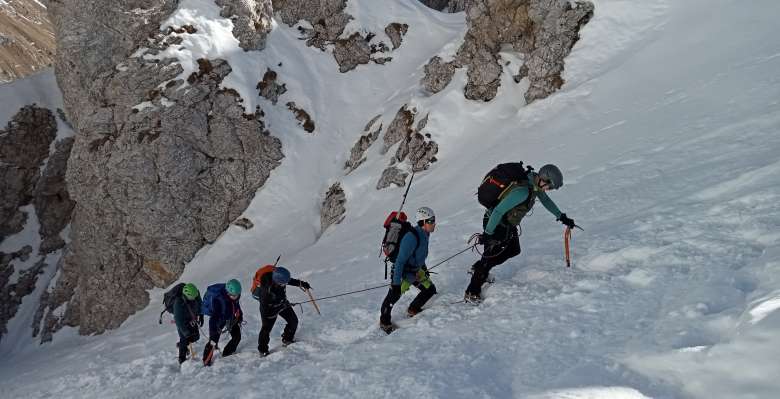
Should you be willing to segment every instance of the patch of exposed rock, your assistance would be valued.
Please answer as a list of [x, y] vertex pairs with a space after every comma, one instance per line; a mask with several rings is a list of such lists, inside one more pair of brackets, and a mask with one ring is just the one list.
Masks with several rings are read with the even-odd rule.
[[428, 115], [419, 120], [415, 129], [414, 122], [417, 111], [413, 108], [409, 109], [407, 104], [399, 109], [394, 119], [388, 127], [383, 138], [384, 144], [381, 152], [386, 153], [392, 145], [400, 143], [392, 159], [389, 167], [384, 171], [377, 185], [377, 189], [384, 188], [405, 180], [406, 175], [394, 165], [406, 161], [415, 172], [427, 169], [431, 163], [438, 161], [435, 156], [438, 151], [438, 145], [431, 138], [430, 134], [421, 133], [428, 123]]
[[239, 40], [239, 46], [246, 51], [253, 50], [260, 50], [264, 49], [267, 36], [272, 28], [273, 8], [271, 0], [215, 0], [216, 4], [222, 7], [220, 15], [230, 19], [233, 23], [233, 36]]
[[249, 219], [245, 218], [240, 218], [233, 222], [234, 225], [241, 227], [246, 230], [248, 230], [254, 227], [254, 225]]
[[454, 13], [464, 11], [466, 7], [466, 2], [469, 0], [418, 0], [422, 3], [431, 8], [436, 10], [450, 13]]
[[394, 50], [400, 47], [403, 37], [408, 31], [408, 25], [399, 23], [391, 23], [385, 28], [385, 32], [390, 39]]
[[[377, 39], [376, 34], [371, 31], [365, 34], [356, 32], [345, 38], [341, 37], [348, 23], [354, 18], [345, 12], [346, 0], [275, 0], [273, 4], [274, 10], [285, 24], [292, 26], [303, 20], [311, 27], [299, 26], [298, 28], [308, 46], [315, 47], [325, 52], [329, 45], [333, 45], [333, 54], [339, 67], [340, 72], [345, 73], [362, 64], [374, 63], [383, 64], [392, 59], [384, 55], [390, 51], [388, 45]], [[401, 42], [401, 36], [406, 33], [401, 24], [391, 23], [384, 31], [393, 31], [394, 39], [389, 35], [393, 44]]]
[[465, 7], [469, 30], [454, 60], [444, 64], [439, 57], [433, 57], [427, 66], [421, 83], [428, 91], [435, 93], [443, 89], [450, 81], [454, 68], [467, 68], [468, 81], [464, 90], [465, 97], [474, 100], [490, 101], [494, 98], [500, 85], [502, 70], [498, 53], [505, 45], [524, 55], [525, 63], [515, 77], [516, 81], [526, 75], [529, 81], [529, 87], [525, 94], [526, 103], [546, 97], [561, 87], [563, 80], [561, 76], [564, 68], [564, 60], [578, 39], [580, 28], [589, 21], [593, 14], [593, 4], [585, 1], [571, 2], [567, 0], [470, 0]]
[[261, 96], [271, 101], [275, 105], [278, 101], [279, 96], [283, 94], [287, 91], [286, 84], [278, 84], [278, 76], [276, 72], [268, 68], [261, 81], [257, 84], [257, 88]]
[[[44, 339], [61, 326], [77, 326], [82, 334], [98, 333], [119, 326], [127, 317], [148, 304], [147, 289], [169, 285], [180, 275], [186, 262], [206, 243], [211, 243], [245, 210], [254, 194], [282, 159], [281, 143], [266, 130], [259, 111], [247, 115], [236, 92], [219, 88], [231, 68], [224, 60], [198, 60], [199, 69], [187, 78], [188, 89], [180, 89], [183, 81], [172, 81], [183, 69], [170, 60], [129, 57], [140, 47], [162, 48], [176, 41], [158, 31], [160, 22], [176, 8], [176, 0], [115, 2], [87, 0], [52, 1], [50, 9], [60, 45], [55, 66], [68, 116], [78, 133], [68, 162], [67, 181], [70, 193], [76, 202], [71, 225], [71, 240], [54, 287], [44, 295], [39, 312], [38, 334]], [[93, 22], [97, 20], [111, 20], [111, 27]], [[120, 299], [111, 293], [124, 292]]]
[[35, 73], [52, 64], [55, 52], [55, 45], [52, 25], [48, 17], [46, 8], [41, 2], [34, 0], [2, 0], [0, 4], [0, 83], [8, 82]]
[[330, 187], [327, 192], [321, 208], [321, 231], [325, 231], [330, 225], [340, 223], [343, 219], [346, 212], [345, 204], [347, 200], [346, 195], [339, 182], [337, 182]]
[[20, 250], [9, 254], [0, 252], [0, 340], [7, 332], [7, 324], [15, 315], [24, 297], [32, 293], [34, 289], [39, 275], [43, 270], [46, 265], [45, 258], [41, 258], [35, 265], [25, 270], [20, 270], [17, 277], [16, 281], [12, 283], [10, 281], [14, 271], [12, 261], [18, 259], [23, 262], [29, 259], [32, 249], [30, 246], [26, 246]]
[[309, 133], [313, 133], [315, 129], [315, 124], [308, 113], [301, 108], [297, 107], [296, 102], [288, 102], [286, 105], [289, 110], [293, 113], [296, 119], [305, 131]]
[[49, 157], [49, 150], [51, 143], [56, 137], [57, 128], [55, 116], [47, 109], [33, 105], [24, 107], [13, 117], [4, 130], [0, 130], [0, 184], [2, 188], [0, 192], [0, 242], [7, 236], [22, 231], [27, 215], [18, 208], [32, 203], [39, 180], [40, 169], [45, 159]]
[[365, 161], [366, 159], [364, 155], [367, 150], [378, 138], [381, 132], [383, 124], [379, 123], [375, 128], [376, 122], [383, 116], [380, 114], [371, 119], [365, 127], [363, 132], [365, 133], [360, 137], [351, 150], [349, 159], [345, 164], [346, 173], [348, 174], [353, 171]]
[[72, 137], [58, 141], [55, 145], [55, 151], [49, 158], [45, 169], [35, 189], [33, 202], [40, 226], [39, 234], [42, 240], [39, 253], [44, 254], [50, 253], [65, 246], [65, 242], [60, 235], [62, 231], [70, 222], [72, 212], [75, 204], [71, 199], [66, 186], [65, 178], [67, 170], [67, 164], [74, 141]]
[[386, 188], [393, 184], [400, 187], [404, 187], [406, 184], [405, 179], [409, 174], [396, 167], [392, 166], [387, 168], [383, 171], [381, 176], [377, 184], [376, 189], [379, 190]]

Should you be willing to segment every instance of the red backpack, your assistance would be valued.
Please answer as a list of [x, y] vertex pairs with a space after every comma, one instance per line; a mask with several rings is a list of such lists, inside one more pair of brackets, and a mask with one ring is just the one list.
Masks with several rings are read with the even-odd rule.
[[253, 279], [251, 289], [251, 293], [254, 298], [259, 300], [259, 297], [255, 295], [255, 291], [261, 284], [261, 278], [266, 274], [270, 272], [271, 274], [275, 270], [275, 266], [271, 265], [266, 265], [259, 268], [256, 272]]

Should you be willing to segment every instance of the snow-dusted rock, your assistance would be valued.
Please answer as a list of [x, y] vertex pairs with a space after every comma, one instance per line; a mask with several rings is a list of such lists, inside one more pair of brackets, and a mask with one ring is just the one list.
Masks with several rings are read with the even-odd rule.
[[[148, 304], [148, 288], [166, 286], [179, 277], [186, 262], [205, 244], [213, 241], [242, 213], [282, 157], [280, 141], [270, 135], [261, 119], [262, 111], [247, 114], [236, 91], [219, 87], [231, 68], [226, 61], [199, 59], [197, 70], [187, 77], [187, 89], [182, 80], [173, 80], [183, 68], [172, 60], [154, 58], [158, 51], [174, 42], [159, 30], [161, 21], [175, 9], [177, 1], [158, 2], [134, 1], [121, 2], [68, 0], [50, 4], [60, 46], [55, 65], [69, 119], [78, 131], [68, 164], [67, 185], [76, 205], [71, 226], [71, 241], [60, 268], [56, 285], [43, 296], [38, 314], [43, 339], [62, 326], [77, 326], [82, 334], [98, 333], [119, 326], [126, 317]], [[141, 47], [153, 48], [141, 56], [131, 56]], [[95, 20], [113, 22], [95, 24]]]
[[14, 259], [27, 257], [32, 250], [28, 245], [21, 250], [11, 254], [7, 254], [0, 252], [0, 339], [7, 333], [7, 323], [17, 312], [22, 302], [23, 298], [31, 293], [34, 289], [39, 275], [46, 266], [45, 258], [40, 259], [34, 266], [19, 272], [16, 282], [10, 283], [10, 278], [14, 271], [14, 267], [10, 264]]
[[230, 18], [233, 23], [233, 34], [239, 41], [239, 46], [246, 51], [251, 50], [262, 50], [265, 46], [266, 38], [272, 27], [273, 9], [271, 0], [215, 0], [216, 4], [222, 7], [221, 14], [223, 17]]
[[364, 133], [358, 140], [352, 148], [350, 153], [350, 157], [345, 164], [346, 173], [350, 173], [365, 161], [364, 153], [378, 138], [381, 132], [383, 126], [380, 122], [377, 126], [376, 122], [383, 116], [380, 114], [371, 119], [364, 128]]
[[388, 126], [383, 137], [383, 145], [381, 153], [386, 153], [390, 147], [408, 137], [413, 131], [413, 126], [416, 110], [411, 108], [411, 111], [405, 103], [398, 111], [392, 122]]
[[278, 84], [278, 77], [277, 73], [269, 68], [265, 73], [262, 80], [258, 83], [256, 88], [258, 89], [261, 96], [269, 100], [274, 104], [278, 103], [278, 98], [287, 91], [286, 84]]
[[422, 3], [431, 8], [441, 11], [451, 13], [459, 12], [463, 11], [466, 7], [466, 2], [469, 0], [418, 0]]
[[21, 231], [27, 218], [26, 214], [19, 210], [19, 207], [29, 204], [33, 198], [35, 190], [39, 180], [40, 168], [43, 162], [49, 155], [49, 148], [56, 135], [57, 128], [55, 116], [47, 109], [32, 105], [23, 108], [13, 117], [4, 130], [0, 129], [0, 203], [0, 242], [7, 236]]
[[40, 226], [39, 234], [42, 240], [39, 252], [43, 254], [50, 253], [65, 246], [64, 240], [60, 237], [60, 233], [70, 222], [72, 211], [75, 205], [68, 192], [65, 179], [67, 168], [67, 164], [74, 141], [72, 136], [58, 141], [55, 145], [55, 152], [49, 157], [45, 168], [35, 189], [33, 202]]
[[345, 204], [347, 200], [346, 195], [339, 182], [335, 182], [328, 190], [323, 201], [321, 209], [321, 231], [325, 231], [330, 225], [340, 223], [343, 219], [346, 212]]
[[426, 66], [422, 85], [432, 93], [440, 92], [450, 81], [453, 68], [468, 68], [467, 75], [468, 79], [464, 92], [465, 97], [474, 100], [490, 101], [494, 98], [499, 87], [502, 70], [498, 53], [505, 45], [525, 55], [526, 63], [516, 76], [516, 80], [527, 75], [530, 85], [524, 97], [528, 103], [547, 96], [562, 86], [564, 60], [579, 37], [579, 29], [589, 21], [593, 13], [593, 3], [578, 0], [573, 7], [569, 0], [474, 0], [467, 2], [465, 8], [469, 29], [454, 61], [450, 63], [444, 63], [437, 57], [432, 58]]
[[376, 189], [379, 190], [389, 187], [392, 184], [402, 187], [406, 184], [405, 180], [409, 173], [404, 172], [400, 169], [394, 166], [390, 166], [383, 171], [381, 176], [377, 184]]

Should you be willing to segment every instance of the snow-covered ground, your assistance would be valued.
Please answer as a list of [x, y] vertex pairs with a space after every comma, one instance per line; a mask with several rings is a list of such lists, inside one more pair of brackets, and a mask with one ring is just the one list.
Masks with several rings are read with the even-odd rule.
[[[277, 72], [289, 88], [277, 107], [253, 97], [266, 111], [272, 133], [282, 138], [286, 158], [244, 214], [256, 223], [252, 230], [230, 227], [216, 243], [200, 251], [181, 277], [201, 287], [235, 277], [248, 286], [254, 269], [282, 254], [282, 264], [313, 284], [315, 296], [324, 296], [382, 284], [383, 267], [377, 255], [383, 217], [399, 204], [403, 188], [374, 191], [377, 177], [388, 161], [374, 144], [364, 165], [344, 178], [341, 167], [367, 120], [381, 112], [386, 127], [401, 104], [409, 102], [431, 117], [426, 130], [441, 147], [433, 168], [415, 177], [406, 209], [424, 205], [435, 208], [439, 223], [431, 241], [430, 265], [466, 247], [465, 238], [480, 229], [482, 212], [473, 194], [478, 181], [496, 162], [522, 160], [536, 166], [552, 161], [564, 169], [566, 185], [550, 196], [587, 231], [575, 233], [575, 267], [566, 269], [562, 260], [561, 226], [540, 206], [523, 224], [522, 254], [493, 270], [497, 281], [485, 290], [486, 301], [477, 308], [460, 303], [476, 255], [466, 253], [437, 268], [433, 278], [439, 291], [420, 316], [406, 320], [402, 313], [413, 296], [407, 293], [396, 307], [396, 318], [402, 328], [388, 337], [376, 327], [385, 289], [320, 302], [322, 317], [310, 307], [296, 308], [301, 320], [296, 344], [262, 359], [255, 350], [259, 321], [256, 303], [247, 295], [241, 300], [248, 319], [237, 356], [217, 360], [211, 369], [189, 361], [180, 370], [175, 359], [175, 327], [156, 322], [163, 290], [152, 291], [152, 304], [115, 330], [97, 337], [77, 337], [70, 329], [57, 334], [53, 344], [38, 346], [24, 340], [1, 344], [0, 385], [6, 397], [271, 397], [356, 398], [408, 396], [430, 398], [776, 398], [780, 392], [780, 276], [780, 41], [777, 37], [778, 2], [597, 0], [595, 13], [567, 61], [564, 88], [549, 98], [526, 106], [522, 103], [523, 83], [515, 85], [506, 73], [495, 101], [479, 104], [463, 99], [464, 71], [459, 71], [446, 91], [424, 98], [417, 83], [427, 58], [436, 53], [451, 54], [465, 30], [464, 14], [442, 15], [409, 0], [355, 2], [350, 9], [360, 20], [385, 22], [374, 14], [393, 12], [411, 29], [387, 66], [364, 66], [340, 75], [331, 55], [304, 46], [293, 27], [277, 25], [264, 52], [252, 55], [265, 65], [284, 64]], [[321, 234], [317, 208], [328, 185], [341, 180], [348, 196], [346, 220]], [[305, 135], [282, 105], [289, 100], [304, 106], [317, 123], [316, 135]], [[279, 345], [280, 322], [272, 334], [272, 348]], [[292, 302], [306, 299], [290, 288]], [[242, 84], [239, 74], [224, 83]]]

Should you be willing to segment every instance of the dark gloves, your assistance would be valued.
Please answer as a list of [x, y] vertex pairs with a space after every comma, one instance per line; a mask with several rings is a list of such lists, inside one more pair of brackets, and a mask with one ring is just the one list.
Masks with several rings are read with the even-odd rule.
[[305, 290], [309, 290], [311, 287], [309, 283], [305, 281], [300, 281], [300, 287]]
[[570, 228], [574, 228], [575, 227], [575, 223], [573, 219], [570, 218], [564, 213], [563, 212], [557, 220], [561, 222], [563, 224]]
[[204, 324], [204, 316], [201, 314], [197, 316], [198, 321], [198, 325], [202, 327]]

